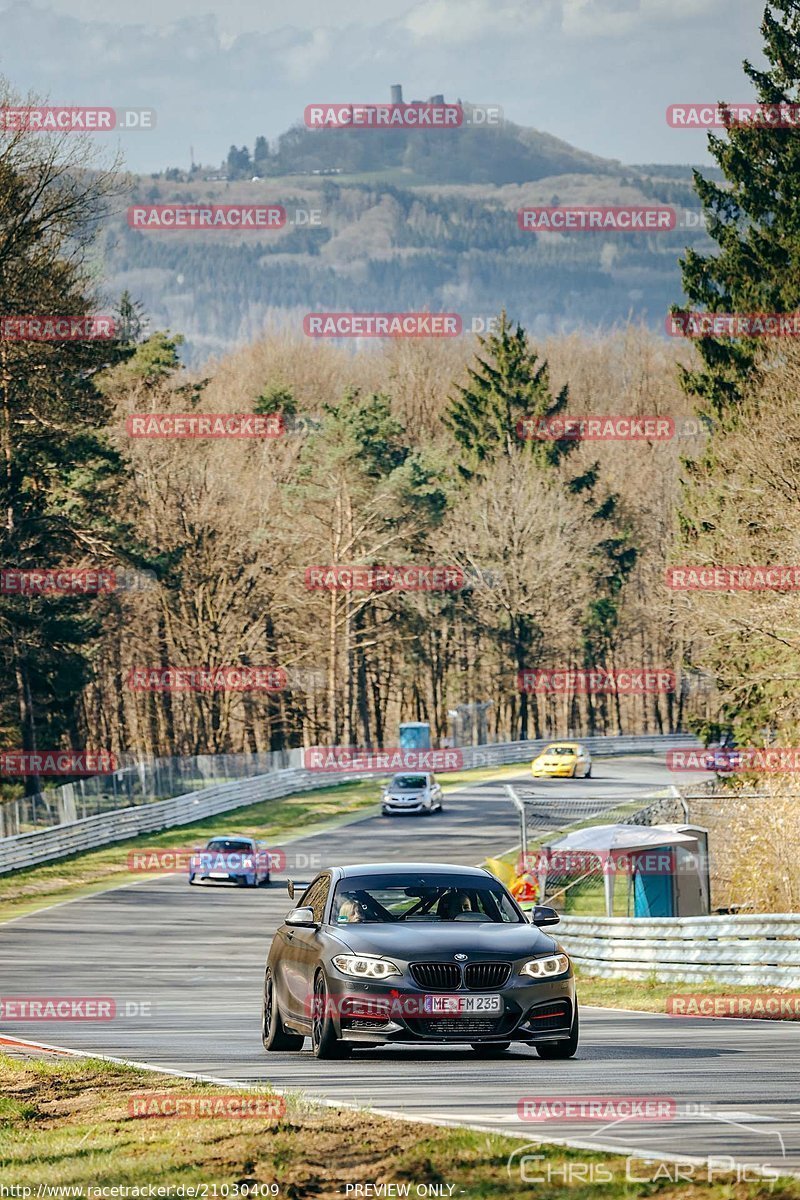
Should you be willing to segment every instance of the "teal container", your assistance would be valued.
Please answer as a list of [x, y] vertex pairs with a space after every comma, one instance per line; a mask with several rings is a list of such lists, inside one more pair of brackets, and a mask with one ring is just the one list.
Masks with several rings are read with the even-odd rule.
[[429, 722], [411, 722], [399, 724], [399, 748], [405, 750], [431, 750], [430, 726]]

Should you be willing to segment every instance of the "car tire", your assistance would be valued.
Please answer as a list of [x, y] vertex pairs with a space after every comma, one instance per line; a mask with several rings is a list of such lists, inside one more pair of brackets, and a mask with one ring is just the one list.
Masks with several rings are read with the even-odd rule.
[[585, 778], [591, 778], [592, 774], [592, 768], [590, 764], [585, 774]]
[[287, 1051], [298, 1051], [302, 1049], [304, 1039], [303, 1035], [290, 1034], [285, 1030], [275, 994], [270, 970], [268, 969], [265, 975], [264, 992], [262, 1004], [262, 1041], [265, 1049], [270, 1052]]
[[188, 881], [190, 886], [195, 885], [195, 874], [190, 872]]
[[311, 1038], [313, 1055], [319, 1059], [333, 1059], [346, 1057], [352, 1048], [338, 1038], [329, 1009], [329, 995], [324, 975], [321, 970], [316, 973], [314, 984], [314, 994], [312, 1014], [312, 1027]]
[[533, 1043], [539, 1057], [546, 1059], [565, 1059], [572, 1058], [577, 1051], [579, 1039], [579, 1019], [577, 1005], [574, 1014], [572, 1027], [568, 1038], [553, 1042]]
[[511, 1042], [501, 1042], [497, 1043], [482, 1043], [472, 1044], [472, 1048], [478, 1057], [487, 1058], [493, 1058], [507, 1051], [511, 1046]]

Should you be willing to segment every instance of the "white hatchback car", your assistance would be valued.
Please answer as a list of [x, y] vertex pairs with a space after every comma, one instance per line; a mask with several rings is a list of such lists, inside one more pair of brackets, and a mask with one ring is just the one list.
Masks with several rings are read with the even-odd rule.
[[403, 813], [429, 814], [442, 811], [442, 790], [432, 773], [422, 773], [417, 772], [396, 774], [383, 790], [382, 807], [383, 815], [391, 815]]

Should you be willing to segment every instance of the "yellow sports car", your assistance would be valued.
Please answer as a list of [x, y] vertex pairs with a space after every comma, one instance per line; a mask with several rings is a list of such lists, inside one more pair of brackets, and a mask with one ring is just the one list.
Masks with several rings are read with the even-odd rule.
[[549, 777], [578, 777], [587, 778], [591, 777], [591, 756], [588, 750], [578, 743], [563, 742], [549, 744], [532, 762], [531, 771], [534, 778]]

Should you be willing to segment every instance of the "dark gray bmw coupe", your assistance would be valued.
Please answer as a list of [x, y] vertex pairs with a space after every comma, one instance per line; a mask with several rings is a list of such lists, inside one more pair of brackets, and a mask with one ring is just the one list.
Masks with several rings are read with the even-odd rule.
[[262, 1017], [263, 1043], [268, 1051], [299, 1051], [307, 1035], [318, 1058], [340, 1057], [354, 1047], [396, 1043], [469, 1043], [478, 1054], [490, 1055], [507, 1050], [514, 1041], [534, 1046], [541, 1058], [572, 1058], [578, 1046], [579, 1021], [573, 974], [568, 956], [540, 927], [559, 922], [555, 909], [534, 908], [531, 924], [500, 881], [483, 869], [439, 864], [387, 863], [336, 867], [319, 873], [274, 935], [267, 960]]

